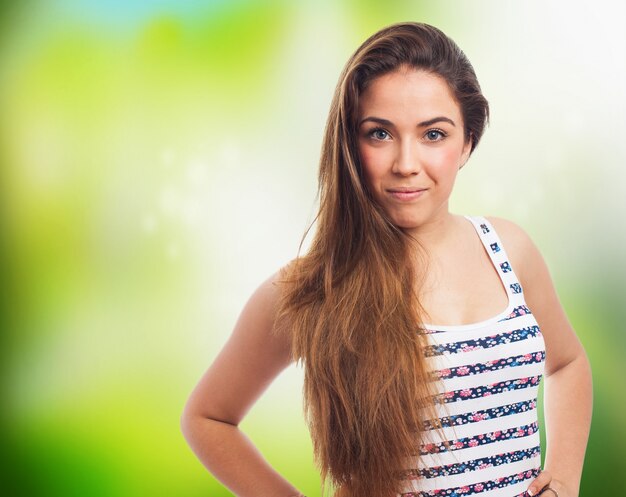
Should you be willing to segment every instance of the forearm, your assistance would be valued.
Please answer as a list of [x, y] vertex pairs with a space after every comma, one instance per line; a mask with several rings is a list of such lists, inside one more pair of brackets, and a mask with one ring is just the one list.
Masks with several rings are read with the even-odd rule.
[[197, 416], [183, 419], [182, 424], [183, 433], [193, 451], [207, 469], [223, 484], [239, 497], [291, 497], [299, 494], [298, 490], [294, 487], [272, 468], [248, 437], [236, 426], [228, 423]]
[[550, 472], [554, 480], [554, 486], [563, 490], [561, 497], [574, 497], [578, 496], [580, 482], [592, 415], [592, 383], [590, 366], [586, 355], [582, 354], [569, 364], [545, 378], [544, 389], [544, 412], [546, 424], [547, 446], [544, 469]]

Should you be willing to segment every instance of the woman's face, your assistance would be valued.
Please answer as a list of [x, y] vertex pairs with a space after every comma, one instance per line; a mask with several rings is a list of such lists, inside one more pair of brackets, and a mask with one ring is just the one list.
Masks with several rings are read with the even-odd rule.
[[472, 142], [464, 140], [464, 126], [460, 108], [446, 81], [439, 76], [422, 70], [409, 69], [390, 72], [373, 80], [359, 98], [358, 149], [367, 184], [376, 201], [385, 209], [394, 224], [409, 231], [418, 229], [422, 225], [444, 219], [448, 214], [448, 201], [459, 169], [469, 157]]

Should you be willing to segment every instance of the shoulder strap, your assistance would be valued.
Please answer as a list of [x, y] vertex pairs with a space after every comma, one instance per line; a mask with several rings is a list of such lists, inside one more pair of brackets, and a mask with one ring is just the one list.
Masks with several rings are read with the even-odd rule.
[[479, 216], [465, 216], [474, 226], [479, 236], [481, 241], [500, 277], [507, 292], [512, 298], [516, 298], [522, 294], [522, 287], [512, 267], [501, 240], [490, 222], [485, 217]]

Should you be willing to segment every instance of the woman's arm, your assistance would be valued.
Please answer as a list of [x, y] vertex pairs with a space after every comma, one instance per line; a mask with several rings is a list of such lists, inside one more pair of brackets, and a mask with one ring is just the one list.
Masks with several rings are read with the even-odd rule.
[[181, 429], [193, 451], [208, 470], [238, 497], [289, 497], [299, 494], [298, 490], [273, 469], [245, 434], [237, 426], [257, 399], [277, 375], [291, 363], [290, 346], [286, 339], [273, 334], [274, 315], [278, 292], [275, 281], [276, 273], [263, 283], [254, 293], [245, 306], [228, 341], [193, 391], [184, 409], [181, 419]]
[[[544, 409], [547, 443], [544, 470], [552, 476], [551, 487], [556, 489], [560, 497], [577, 497], [591, 421], [592, 407], [592, 384], [590, 364], [583, 347], [570, 324], [557, 295], [548, 269], [537, 247], [523, 230], [513, 223], [496, 218], [494, 225], [497, 231], [506, 235], [505, 246], [510, 247], [509, 256], [514, 266], [523, 289], [525, 300], [538, 323], [546, 344], [546, 360], [544, 380]], [[534, 488], [536, 495], [541, 488]], [[553, 497], [549, 491], [544, 495]]]

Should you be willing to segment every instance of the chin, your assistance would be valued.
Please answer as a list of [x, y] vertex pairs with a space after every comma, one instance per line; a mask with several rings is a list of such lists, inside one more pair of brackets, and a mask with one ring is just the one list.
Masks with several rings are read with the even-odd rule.
[[405, 229], [413, 229], [418, 227], [424, 222], [420, 219], [413, 219], [401, 218], [403, 219], [392, 218], [394, 225], [400, 228]]

